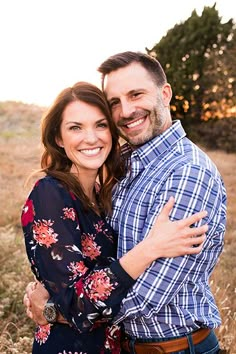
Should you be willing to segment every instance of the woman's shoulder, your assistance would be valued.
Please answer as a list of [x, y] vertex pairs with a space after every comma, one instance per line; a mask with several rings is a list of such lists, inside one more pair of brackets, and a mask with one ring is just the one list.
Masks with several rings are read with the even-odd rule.
[[43, 192], [47, 194], [48, 193], [56, 192], [60, 194], [65, 194], [69, 196], [70, 194], [68, 190], [63, 184], [61, 181], [56, 178], [52, 176], [47, 175], [43, 177], [42, 177], [36, 181], [33, 187], [32, 192], [37, 192], [37, 191], [41, 193]]
[[36, 181], [34, 185], [35, 186], [48, 185], [57, 186], [59, 188], [66, 188], [62, 185], [61, 181], [54, 177], [49, 175], [46, 175], [42, 177], [37, 180]]

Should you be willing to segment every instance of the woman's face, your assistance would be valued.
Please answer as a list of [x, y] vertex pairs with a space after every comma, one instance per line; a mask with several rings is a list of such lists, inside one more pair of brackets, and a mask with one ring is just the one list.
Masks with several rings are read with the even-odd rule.
[[107, 119], [103, 112], [97, 107], [93, 106], [81, 101], [75, 101], [68, 104], [63, 113], [61, 126], [60, 128], [61, 138], [56, 140], [59, 146], [63, 147], [67, 156], [79, 170], [79, 172], [88, 172], [88, 170], [96, 170], [103, 165], [111, 150], [112, 146], [112, 138]]

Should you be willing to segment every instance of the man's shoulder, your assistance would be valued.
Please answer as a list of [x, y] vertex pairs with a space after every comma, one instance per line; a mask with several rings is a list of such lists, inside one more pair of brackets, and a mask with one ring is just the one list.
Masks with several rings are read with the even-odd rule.
[[191, 171], [190, 175], [194, 172], [200, 176], [207, 176], [216, 180], [221, 180], [222, 177], [215, 163], [202, 148], [197, 145], [187, 138], [185, 138], [182, 142], [178, 143], [176, 147], [177, 155], [179, 152], [179, 156], [175, 160], [176, 165], [178, 171]]

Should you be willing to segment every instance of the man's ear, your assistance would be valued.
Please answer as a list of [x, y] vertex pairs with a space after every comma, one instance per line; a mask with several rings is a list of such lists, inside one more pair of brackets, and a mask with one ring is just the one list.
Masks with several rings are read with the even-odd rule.
[[172, 90], [170, 84], [167, 83], [163, 85], [162, 90], [163, 104], [164, 102], [165, 107], [167, 107], [171, 104], [170, 103], [172, 96]]

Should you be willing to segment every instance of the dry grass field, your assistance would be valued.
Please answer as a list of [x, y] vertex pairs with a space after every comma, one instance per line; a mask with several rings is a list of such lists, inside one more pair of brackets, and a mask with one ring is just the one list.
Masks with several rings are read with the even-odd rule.
[[[32, 277], [25, 254], [23, 240], [19, 220], [22, 205], [27, 195], [30, 186], [24, 187], [25, 178], [38, 167], [40, 152], [40, 147], [38, 134], [41, 111], [37, 110], [31, 114], [27, 111], [24, 116], [24, 107], [19, 106], [10, 120], [8, 115], [0, 111], [0, 199], [1, 210], [0, 217], [0, 243], [1, 247], [0, 258], [0, 354], [30, 354], [33, 331], [33, 326], [31, 322], [26, 316], [22, 301], [25, 286]], [[219, 151], [207, 151], [218, 167], [224, 179], [228, 193], [228, 220], [224, 251], [211, 280], [212, 288], [222, 315], [222, 325], [217, 331], [222, 347], [227, 353], [236, 354], [236, 296], [236, 269], [235, 264], [236, 256], [236, 176], [234, 168], [236, 168], [236, 154], [229, 154]], [[23, 110], [24, 120], [20, 119], [19, 110]]]

